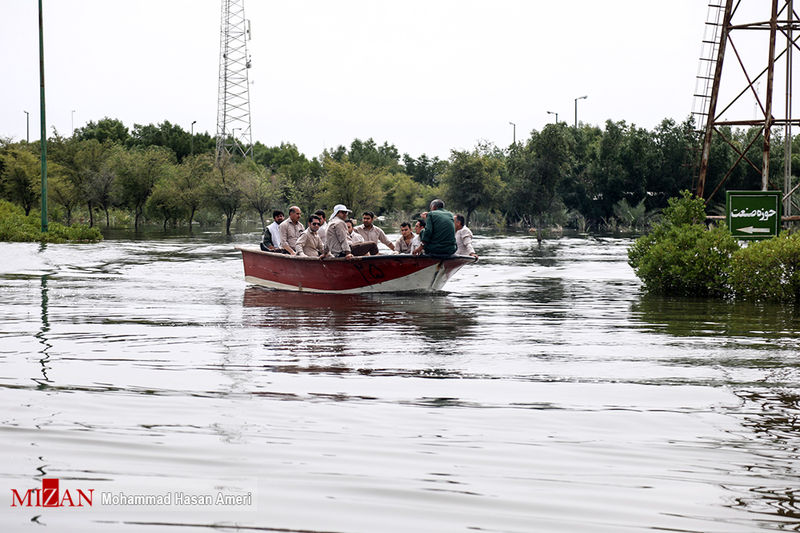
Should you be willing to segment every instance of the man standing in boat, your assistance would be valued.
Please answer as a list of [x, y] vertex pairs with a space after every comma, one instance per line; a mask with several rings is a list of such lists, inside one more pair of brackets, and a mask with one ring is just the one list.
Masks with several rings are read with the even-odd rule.
[[342, 204], [337, 204], [333, 210], [333, 214], [328, 225], [326, 237], [326, 245], [329, 253], [334, 257], [343, 257], [350, 259], [353, 257], [348, 239], [348, 235], [345, 220], [350, 211]]
[[430, 205], [430, 210], [427, 215], [425, 228], [421, 233], [420, 238], [423, 245], [424, 253], [428, 255], [447, 256], [453, 255], [457, 248], [455, 234], [454, 214], [444, 209], [444, 202], [440, 199], [434, 199]]
[[295, 248], [298, 239], [305, 228], [303, 224], [299, 221], [301, 214], [301, 209], [297, 206], [292, 206], [289, 210], [289, 218], [283, 221], [279, 226], [280, 234], [281, 247], [292, 255], [296, 255]]

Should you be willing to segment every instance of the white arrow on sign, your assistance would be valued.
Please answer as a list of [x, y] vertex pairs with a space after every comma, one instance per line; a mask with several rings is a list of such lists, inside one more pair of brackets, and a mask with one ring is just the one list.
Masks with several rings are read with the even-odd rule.
[[758, 228], [751, 226], [747, 226], [749, 227], [738, 228], [737, 231], [746, 233], [750, 234], [757, 233], [770, 233], [772, 229], [768, 228]]

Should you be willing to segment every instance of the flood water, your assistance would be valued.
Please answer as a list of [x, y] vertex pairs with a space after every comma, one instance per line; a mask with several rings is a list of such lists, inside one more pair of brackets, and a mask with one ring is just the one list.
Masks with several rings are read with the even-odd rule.
[[[245, 285], [236, 243], [258, 241], [255, 232], [226, 241], [215, 234], [138, 240], [109, 238], [97, 245], [0, 244], [0, 522], [3, 531], [154, 531], [409, 532], [634, 532], [638, 531], [737, 532], [800, 530], [800, 342], [798, 312], [791, 307], [645, 297], [625, 258], [630, 239], [571, 237], [545, 242], [541, 248], [528, 236], [475, 236], [481, 261], [460, 271], [441, 294], [336, 296], [273, 292]], [[62, 507], [52, 508], [16, 501], [42, 486], [43, 478], [58, 478]], [[78, 489], [92, 498], [79, 507]]]

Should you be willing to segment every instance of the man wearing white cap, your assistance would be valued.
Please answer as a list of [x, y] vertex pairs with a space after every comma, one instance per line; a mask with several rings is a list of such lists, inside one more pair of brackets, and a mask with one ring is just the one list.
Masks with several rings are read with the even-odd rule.
[[342, 204], [338, 204], [334, 206], [328, 227], [326, 237], [326, 243], [329, 253], [335, 257], [345, 257], [349, 259], [353, 257], [347, 237], [348, 233], [345, 221], [350, 210]]

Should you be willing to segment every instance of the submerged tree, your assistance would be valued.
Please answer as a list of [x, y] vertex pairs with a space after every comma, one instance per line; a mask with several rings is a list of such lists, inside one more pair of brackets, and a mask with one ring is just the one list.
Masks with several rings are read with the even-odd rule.
[[77, 142], [73, 158], [74, 170], [72, 175], [78, 187], [83, 193], [90, 217], [90, 227], [94, 226], [94, 207], [102, 204], [106, 213], [107, 224], [108, 226], [108, 209], [110, 205], [110, 190], [115, 176], [107, 171], [106, 162], [109, 154], [108, 145], [103, 145], [96, 138]]
[[0, 178], [5, 196], [23, 207], [26, 217], [41, 196], [41, 179], [40, 162], [32, 153], [27, 150], [11, 148], [2, 155], [2, 171]]
[[204, 196], [208, 204], [225, 216], [225, 223], [226, 235], [231, 235], [230, 227], [235, 216], [241, 207], [243, 199], [242, 184], [245, 172], [241, 164], [235, 162], [233, 158], [227, 156], [220, 159], [212, 172], [208, 177], [204, 187]]
[[460, 207], [466, 210], [466, 222], [469, 226], [470, 217], [475, 210], [482, 207], [490, 207], [498, 197], [502, 189], [501, 171], [503, 167], [503, 163], [501, 159], [483, 151], [477, 149], [472, 152], [460, 151], [452, 151], [448, 169], [444, 176], [444, 182], [448, 196], [456, 207]]
[[214, 157], [210, 154], [188, 156], [178, 167], [174, 175], [177, 185], [175, 194], [187, 217], [188, 225], [191, 233], [194, 216], [204, 201], [204, 188], [214, 171]]
[[279, 174], [274, 174], [267, 175], [261, 171], [250, 171], [245, 173], [242, 183], [242, 192], [244, 199], [246, 205], [258, 213], [262, 224], [262, 229], [266, 227], [265, 214], [276, 207], [283, 197], [286, 179]]
[[134, 228], [138, 230], [141, 217], [144, 211], [144, 207], [158, 179], [173, 170], [172, 160], [173, 156], [170, 151], [160, 147], [153, 146], [143, 149], [136, 149], [116, 154], [115, 166], [118, 170], [118, 177], [123, 203], [131, 208], [134, 212]]
[[537, 222], [537, 239], [541, 242], [545, 216], [553, 211], [558, 204], [556, 191], [560, 181], [568, 174], [570, 159], [570, 139], [564, 125], [549, 124], [540, 133], [534, 132], [526, 145], [513, 149], [508, 162], [510, 184], [508, 192], [508, 201], [522, 218]]
[[56, 163], [52, 163], [48, 169], [48, 194], [50, 199], [57, 205], [63, 208], [65, 212], [65, 222], [67, 226], [72, 225], [72, 215], [74, 210], [83, 202], [84, 196], [77, 188], [74, 181], [64, 167]]
[[346, 160], [340, 162], [328, 157], [323, 163], [324, 173], [321, 200], [323, 204], [330, 207], [341, 202], [358, 213], [364, 210], [372, 210], [381, 204], [384, 195], [382, 185], [388, 176], [384, 168], [377, 168], [365, 163], [356, 164]]
[[162, 221], [162, 229], [166, 232], [168, 221], [180, 219], [184, 213], [184, 208], [179, 199], [178, 190], [178, 184], [173, 173], [167, 173], [158, 179], [146, 203], [146, 210], [151, 216], [156, 217]]

